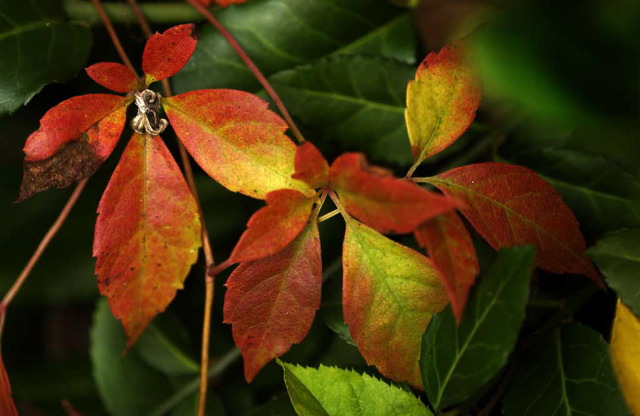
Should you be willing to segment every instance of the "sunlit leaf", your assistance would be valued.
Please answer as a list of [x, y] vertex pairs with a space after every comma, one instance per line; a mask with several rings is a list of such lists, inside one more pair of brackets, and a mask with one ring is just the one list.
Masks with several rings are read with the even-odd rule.
[[265, 196], [267, 205], [258, 211], [252, 216], [247, 224], [248, 228], [237, 243], [230, 258], [234, 262], [243, 262], [257, 259], [277, 253], [294, 240], [304, 227], [309, 218], [314, 200], [295, 190], [285, 189], [271, 192]]
[[461, 319], [466, 303], [469, 291], [479, 270], [478, 260], [473, 243], [465, 225], [458, 215], [453, 211], [435, 217], [429, 220], [416, 229], [414, 233], [420, 245], [426, 247], [431, 258], [442, 279], [452, 305], [453, 310], [457, 320]]
[[194, 51], [197, 43], [197, 39], [194, 33], [195, 25], [191, 24], [183, 24], [168, 29], [161, 34], [157, 33], [153, 34], [149, 39], [145, 47], [142, 58], [142, 68], [146, 75], [146, 81], [147, 85], [152, 82], [161, 80], [169, 77], [177, 73], [186, 63], [190, 58]]
[[62, 188], [92, 175], [112, 152], [123, 130], [126, 117], [126, 107], [132, 100], [120, 96], [108, 94], [91, 94], [71, 98], [50, 109], [40, 120], [40, 128], [29, 136], [24, 147], [25, 157], [23, 179], [21, 186], [19, 201], [26, 199], [34, 194], [52, 187]]
[[322, 265], [318, 229], [316, 223], [312, 221], [298, 237], [283, 250], [271, 256], [254, 261], [240, 264], [226, 282], [227, 290], [224, 307], [224, 323], [232, 323], [232, 330], [235, 343], [241, 349], [244, 360], [244, 372], [246, 380], [251, 381], [264, 365], [272, 359], [285, 353], [293, 343], [299, 343], [306, 335], [310, 328], [317, 309], [320, 307], [322, 274]]
[[365, 360], [379, 369], [382, 374], [394, 380], [408, 381], [415, 386], [422, 386], [418, 362], [420, 351], [421, 338], [433, 314], [442, 309], [448, 301], [446, 293], [430, 260], [418, 253], [385, 237], [372, 229], [352, 219], [348, 219], [343, 248], [343, 295], [344, 317], [352, 336]]
[[97, 257], [96, 270], [100, 292], [108, 298], [114, 316], [122, 321], [128, 339], [127, 348], [133, 345], [148, 323], [172, 301], [177, 289], [181, 289], [191, 265], [195, 262], [200, 244], [200, 223], [196, 204], [176, 163], [159, 136], [146, 136], [134, 134], [113, 174], [99, 204], [94, 241], [93, 254]]
[[637, 317], [632, 314], [629, 308], [619, 301], [618, 301], [611, 339], [611, 353], [614, 370], [622, 392], [631, 411], [635, 415], [640, 414], [640, 365], [640, 322]]
[[518, 247], [501, 250], [488, 273], [481, 278], [471, 293], [468, 307], [459, 324], [456, 323], [452, 310], [448, 308], [434, 316], [423, 338], [420, 362], [425, 389], [430, 402], [437, 410], [455, 405], [470, 398], [504, 366], [516, 343], [525, 312], [529, 291], [529, 284], [534, 255], [533, 247]]
[[134, 73], [127, 67], [120, 63], [106, 62], [102, 62], [90, 66], [85, 69], [89, 77], [102, 86], [113, 91], [124, 93], [135, 91], [137, 87], [138, 82]]
[[494, 249], [531, 244], [536, 246], [536, 262], [539, 267], [554, 273], [575, 273], [587, 276], [596, 282], [601, 283], [599, 274], [585, 254], [586, 243], [578, 227], [578, 222], [553, 187], [527, 168], [503, 163], [483, 163], [460, 167], [430, 178], [430, 182], [451, 197], [464, 203], [460, 210], [477, 230], [489, 243]]
[[267, 103], [252, 94], [239, 91], [222, 89], [195, 91], [163, 99], [163, 105], [173, 128], [189, 152], [203, 169], [213, 178], [231, 191], [238, 192], [257, 198], [264, 198], [267, 193], [280, 189], [296, 189], [308, 195], [315, 193], [305, 184], [290, 177], [295, 173], [294, 164], [296, 146], [284, 135], [287, 125], [280, 117], [267, 109]]
[[454, 201], [437, 194], [427, 191], [409, 180], [396, 178], [388, 170], [368, 165], [364, 155], [359, 153], [348, 153], [342, 155], [335, 160], [331, 167], [330, 180], [332, 186], [338, 194], [341, 202], [350, 214], [378, 231], [385, 233], [393, 232], [402, 233], [412, 232], [419, 225], [425, 221], [441, 213], [452, 210], [455, 206]]
[[461, 44], [453, 47], [447, 46], [437, 53], [433, 52], [428, 55], [417, 70], [415, 80], [410, 82], [407, 89], [407, 108], [405, 114], [406, 122], [414, 158], [419, 163], [425, 159], [440, 152], [452, 144], [469, 126], [473, 120], [480, 101], [481, 93], [478, 82], [464, 56], [464, 51]]
[[296, 148], [295, 161], [294, 159], [295, 174], [291, 176], [306, 183], [314, 189], [326, 186], [329, 181], [329, 166], [325, 158], [315, 146], [310, 142], [306, 142]]
[[295, 409], [298, 415], [313, 416], [388, 416], [392, 415], [413, 416], [432, 416], [432, 414], [417, 397], [410, 393], [365, 374], [359, 374], [351, 370], [345, 370], [333, 367], [321, 366], [317, 369], [299, 366], [281, 362], [284, 372], [285, 383]]

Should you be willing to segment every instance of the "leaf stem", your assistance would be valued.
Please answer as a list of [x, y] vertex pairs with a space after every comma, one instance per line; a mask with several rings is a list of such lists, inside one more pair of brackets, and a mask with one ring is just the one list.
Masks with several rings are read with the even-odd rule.
[[[181, 2], [146, 2], [139, 6], [142, 12], [150, 22], [158, 24], [166, 24], [187, 22], [199, 19], [201, 15], [190, 6]], [[71, 19], [83, 21], [93, 25], [98, 24], [102, 21], [90, 1], [78, 0], [64, 0], [64, 8], [67, 14]], [[110, 17], [112, 22], [117, 24], [122, 23], [132, 23], [136, 22], [136, 17], [128, 5], [117, 2], [105, 2], [103, 6], [106, 12]]]
[[336, 209], [332, 211], [319, 217], [318, 219], [318, 223], [320, 223], [331, 218], [340, 213], [340, 209]]
[[417, 159], [413, 164], [405, 176], [406, 179], [410, 179], [417, 168], [421, 163], [422, 161], [419, 159]]
[[352, 218], [347, 212], [344, 208], [340, 202], [338, 197], [332, 189], [330, 192], [329, 190], [329, 195], [339, 211], [342, 215], [346, 222], [349, 222]]
[[305, 139], [290, 115], [282, 101], [269, 82], [256, 65], [229, 31], [210, 13], [208, 9], [196, 0], [185, 0], [189, 3], [203, 15], [221, 34], [244, 62], [258, 80], [269, 95], [289, 126], [298, 143], [304, 143]]
[[91, 0], [96, 10], [104, 24], [106, 28], [114, 46], [121, 59], [126, 66], [136, 75], [136, 78], [139, 78], [139, 76], [126, 53], [124, 50], [120, 41], [111, 22], [102, 5], [101, 0]]
[[68, 217], [73, 207], [86, 186], [88, 179], [85, 179], [78, 183], [78, 184], [69, 198], [55, 221], [45, 235], [41, 241], [26, 265], [18, 277], [0, 303], [0, 336], [1, 336], [4, 324], [4, 320], [7, 308], [17, 294], [45, 250], [53, 238], [58, 232]]

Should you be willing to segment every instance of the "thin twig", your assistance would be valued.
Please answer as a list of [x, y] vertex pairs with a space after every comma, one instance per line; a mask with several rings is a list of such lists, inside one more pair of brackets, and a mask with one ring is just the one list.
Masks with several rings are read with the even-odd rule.
[[280, 112], [288, 124], [298, 143], [304, 143], [305, 139], [290, 115], [284, 104], [269, 82], [256, 65], [229, 31], [210, 13], [208, 9], [196, 0], [185, 0], [189, 3], [203, 15], [221, 34], [244, 62], [258, 80], [269, 95]]
[[112, 41], [116, 50], [124, 64], [136, 75], [136, 78], [140, 78], [138, 74], [123, 48], [112, 24], [101, 3], [101, 0], [91, 0], [94, 6], [105, 26]]
[[76, 203], [87, 183], [88, 179], [84, 179], [78, 184], [55, 221], [47, 232], [24, 268], [18, 277], [0, 303], [0, 333], [1, 335], [4, 323], [4, 318], [6, 310], [30, 274], [33, 268], [51, 241], [68, 217], [71, 210]]

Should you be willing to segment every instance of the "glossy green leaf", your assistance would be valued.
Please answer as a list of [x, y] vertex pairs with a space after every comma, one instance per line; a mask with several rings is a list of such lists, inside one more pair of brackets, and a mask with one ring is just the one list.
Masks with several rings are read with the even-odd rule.
[[432, 416], [431, 412], [412, 394], [366, 374], [359, 374], [351, 370], [344, 370], [333, 367], [326, 367], [321, 365], [318, 369], [301, 367], [296, 365], [280, 362], [284, 370], [285, 382], [294, 407], [299, 416]]
[[517, 340], [520, 327], [525, 315], [526, 302], [529, 294], [529, 279], [533, 265], [535, 251], [533, 247], [515, 247], [500, 251], [488, 274], [480, 277], [478, 282], [471, 292], [465, 312], [459, 325], [456, 324], [455, 318], [450, 307], [435, 315], [423, 338], [420, 365], [428, 399], [436, 409], [442, 409], [459, 403], [471, 397], [503, 367]]
[[138, 416], [149, 413], [155, 406], [171, 394], [172, 389], [167, 379], [159, 372], [148, 366], [139, 356], [136, 349], [131, 350], [123, 359], [121, 355], [126, 343], [126, 338], [121, 325], [112, 315], [105, 298], [99, 300], [94, 316], [94, 320], [91, 335], [91, 343], [90, 352], [94, 375], [100, 395], [109, 414], [116, 416]]
[[587, 327], [577, 324], [571, 324], [558, 329], [537, 345], [529, 350], [518, 360], [515, 372], [504, 399], [504, 416], [547, 416], [552, 415], [575, 416], [630, 416], [612, 371], [609, 347], [599, 334]]
[[0, 8], [0, 115], [13, 112], [26, 103], [47, 84], [57, 81], [61, 82], [69, 80], [84, 66], [92, 43], [91, 31], [83, 24], [76, 22], [66, 22], [58, 1], [46, 0], [35, 0], [27, 2], [20, 0], [1, 0]]
[[573, 211], [585, 231], [598, 234], [607, 231], [612, 231], [624, 227], [640, 227], [640, 179], [616, 164], [601, 156], [565, 148], [543, 147], [533, 147], [520, 139], [506, 145], [503, 154], [511, 162], [526, 166], [537, 172], [560, 192], [564, 201]]
[[404, 118], [405, 96], [407, 82], [412, 78], [415, 70], [412, 66], [385, 58], [373, 56], [348, 56], [330, 57], [311, 64], [280, 72], [270, 77], [270, 81], [292, 113], [306, 125], [321, 133], [324, 143], [339, 141], [344, 149], [362, 149], [375, 160], [399, 164], [408, 164], [413, 161]]
[[598, 241], [596, 245], [587, 250], [587, 254], [593, 259], [604, 275], [607, 282], [616, 292], [620, 298], [632, 311], [636, 316], [640, 317], [640, 229], [623, 230], [610, 235]]
[[[401, 9], [379, 0], [252, 0], [244, 4], [235, 6], [220, 12], [217, 16], [235, 37], [266, 76], [281, 70], [292, 68], [334, 53], [356, 53], [379, 54], [396, 58], [412, 63], [415, 55], [415, 37], [408, 17]], [[174, 86], [178, 92], [206, 88], [232, 88], [255, 91], [261, 87], [259, 83], [224, 39], [211, 25], [205, 25], [194, 55], [181, 72], [174, 77]]]

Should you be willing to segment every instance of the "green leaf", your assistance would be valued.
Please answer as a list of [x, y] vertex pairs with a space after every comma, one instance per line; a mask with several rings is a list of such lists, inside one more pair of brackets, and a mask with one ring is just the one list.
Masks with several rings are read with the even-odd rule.
[[640, 318], [640, 277], [638, 273], [640, 269], [640, 229], [631, 229], [614, 233], [598, 241], [596, 245], [588, 249], [587, 253], [595, 262], [605, 276], [607, 282], [616, 292], [620, 298], [632, 311], [636, 316]]
[[515, 372], [504, 399], [504, 416], [547, 416], [551, 415], [618, 416], [628, 416], [629, 412], [615, 380], [610, 361], [609, 347], [599, 334], [587, 327], [577, 324], [571, 324], [558, 329], [539, 344], [529, 350], [518, 360]]
[[343, 148], [365, 150], [374, 160], [398, 164], [411, 164], [412, 158], [404, 117], [406, 84], [412, 78], [415, 70], [412, 66], [397, 61], [375, 56], [346, 55], [324, 59], [311, 64], [280, 72], [270, 77], [270, 81], [294, 116], [310, 127], [321, 133], [325, 147], [329, 148], [331, 142], [339, 141]]
[[[254, 0], [226, 9], [217, 14], [221, 22], [232, 33], [266, 76], [281, 70], [292, 68], [334, 53], [368, 53], [385, 55], [409, 62], [414, 61], [416, 39], [407, 14], [385, 1], [373, 0]], [[233, 88], [254, 91], [259, 89], [259, 83], [224, 39], [210, 24], [203, 28], [194, 56], [173, 80], [177, 92], [207, 88]]]
[[92, 42], [91, 32], [88, 27], [77, 22], [66, 22], [62, 14], [59, 1], [45, 0], [35, 0], [26, 2], [21, 0], [1, 0], [0, 5], [0, 77], [0, 115], [13, 112], [26, 103], [47, 84], [55, 81], [62, 82], [70, 79], [82, 68], [86, 61]]
[[513, 247], [501, 250], [487, 275], [482, 277], [472, 290], [465, 312], [458, 326], [450, 307], [435, 315], [423, 338], [420, 363], [422, 375], [428, 399], [437, 410], [460, 403], [469, 398], [495, 375], [504, 365], [517, 340], [520, 327], [525, 315], [526, 302], [529, 294], [529, 281], [535, 253], [534, 247]]
[[296, 365], [280, 362], [284, 370], [285, 382], [294, 407], [300, 416], [395, 416], [432, 416], [431, 412], [413, 395], [395, 386], [388, 385], [384, 382], [366, 374], [362, 375], [350, 370], [344, 370], [333, 367], [326, 367], [321, 365], [318, 369], [301, 367]]
[[335, 267], [330, 271], [328, 270], [324, 272], [322, 292], [322, 300], [319, 315], [323, 322], [344, 341], [348, 344], [354, 346], [356, 345], [351, 335], [348, 327], [344, 321], [342, 302], [342, 267]]
[[94, 374], [100, 395], [109, 414], [116, 416], [137, 416], [148, 414], [157, 404], [171, 394], [172, 389], [167, 379], [159, 372], [148, 366], [138, 355], [134, 348], [123, 359], [121, 355], [126, 343], [126, 339], [121, 325], [112, 315], [106, 299], [102, 298], [98, 301], [91, 333], [91, 341], [90, 352]]
[[[564, 201], [572, 210], [578, 219], [583, 229], [589, 232], [599, 234], [625, 227], [640, 227], [640, 179], [618, 165], [599, 155], [593, 155], [576, 150], [550, 147], [538, 148], [531, 148], [531, 144], [517, 140], [506, 146], [504, 151], [509, 162], [526, 166], [536, 171], [560, 192]], [[530, 147], [523, 151], [523, 147]]]

